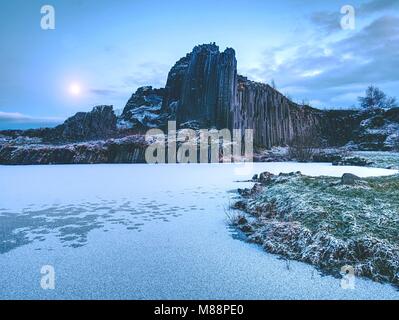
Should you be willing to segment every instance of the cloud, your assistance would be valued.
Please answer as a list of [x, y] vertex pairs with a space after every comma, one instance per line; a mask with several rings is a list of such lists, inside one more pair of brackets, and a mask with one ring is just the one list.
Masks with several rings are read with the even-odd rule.
[[4, 112], [0, 111], [0, 122], [15, 123], [59, 123], [63, 121], [63, 119], [55, 117], [37, 117], [31, 116], [16, 112]]
[[340, 29], [340, 18], [341, 16], [339, 11], [337, 9], [337, 12], [333, 12], [321, 11], [313, 13], [310, 16], [310, 21], [315, 25], [319, 27], [323, 32], [327, 34]]
[[160, 64], [156, 62], [146, 62], [140, 64], [136, 66], [134, 74], [124, 77], [124, 84], [126, 87], [133, 88], [150, 85], [154, 87], [164, 87], [166, 83], [166, 79], [170, 68], [171, 67], [164, 64]]
[[93, 95], [103, 98], [111, 98], [113, 99], [118, 98], [123, 99], [132, 94], [138, 88], [144, 86], [152, 86], [155, 88], [160, 88], [165, 86], [168, 73], [170, 69], [168, 65], [155, 62], [145, 62], [134, 65], [131, 69], [134, 71], [121, 77], [121, 81], [116, 82], [111, 86], [107, 88], [91, 88], [87, 91]]
[[90, 92], [96, 95], [103, 96], [111, 96], [119, 93], [115, 90], [107, 89], [90, 89]]
[[359, 32], [345, 39], [330, 44], [334, 53], [334, 56], [323, 58], [310, 52], [310, 54], [305, 54], [305, 60], [298, 57], [291, 63], [298, 63], [298, 60], [303, 60], [303, 66], [308, 68], [311, 66], [325, 71], [308, 80], [307, 84], [321, 88], [327, 86], [339, 86], [351, 84], [366, 83], [380, 83], [390, 81], [399, 81], [399, 77], [395, 66], [399, 66], [399, 57], [397, 53], [399, 52], [399, 17], [388, 16], [384, 16], [374, 21]]
[[[318, 27], [322, 32], [326, 34], [330, 34], [341, 30], [340, 22], [342, 15], [338, 9], [335, 11], [320, 11], [312, 13], [309, 17], [310, 22]], [[357, 18], [366, 18], [374, 14], [383, 12], [389, 10], [399, 8], [399, 0], [372, 0], [361, 5], [355, 8], [355, 13]]]
[[392, 91], [391, 95], [397, 93], [399, 88], [399, 76], [396, 67], [399, 63], [399, 17], [386, 15], [377, 18], [360, 30], [344, 34], [346, 38], [325, 39], [317, 41], [310, 39], [304, 44], [289, 44], [284, 48], [271, 48], [264, 53], [264, 61], [260, 68], [247, 73], [259, 80], [266, 81], [275, 80], [278, 88], [284, 93], [295, 95], [297, 99], [305, 98], [316, 101], [318, 105], [323, 103], [328, 107], [336, 106], [338, 102], [342, 106], [348, 106], [356, 102], [355, 95], [362, 91], [370, 84], [379, 85], [383, 90], [385, 85]]
[[399, 1], [397, 0], [374, 0], [369, 2], [365, 3], [360, 6], [359, 11], [362, 14], [370, 14], [375, 13], [379, 11], [382, 11], [392, 9], [399, 8]]

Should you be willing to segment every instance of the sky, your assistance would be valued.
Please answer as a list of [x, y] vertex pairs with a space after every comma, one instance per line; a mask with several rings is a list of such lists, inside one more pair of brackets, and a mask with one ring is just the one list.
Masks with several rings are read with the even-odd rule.
[[[238, 72], [253, 80], [269, 83], [273, 80], [278, 90], [297, 102], [305, 102], [317, 108], [347, 108], [357, 105], [357, 97], [364, 94], [366, 87], [372, 84], [381, 88], [389, 95], [399, 97], [399, 0], [344, 0], [278, 0], [204, 0], [200, 1], [182, 0], [28, 0], [0, 1], [0, 129], [53, 126], [79, 111], [89, 111], [96, 105], [113, 105], [115, 109], [122, 109], [133, 92], [142, 85], [164, 86], [169, 71], [175, 62], [198, 44], [216, 42], [222, 51], [227, 47], [235, 48], [238, 64]], [[52, 5], [55, 11], [55, 30], [44, 30], [41, 27], [43, 5]], [[355, 9], [355, 29], [342, 29], [340, 22], [344, 15], [340, 11], [345, 4]]]

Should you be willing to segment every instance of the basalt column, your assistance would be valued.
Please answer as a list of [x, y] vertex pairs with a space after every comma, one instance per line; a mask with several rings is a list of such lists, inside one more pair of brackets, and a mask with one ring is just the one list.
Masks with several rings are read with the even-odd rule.
[[289, 143], [294, 136], [303, 134], [310, 128], [317, 126], [319, 122], [319, 116], [317, 110], [307, 107], [298, 106], [276, 90], [268, 85], [251, 81], [244, 77], [237, 75], [237, 63], [234, 50], [229, 48], [223, 52], [219, 52], [219, 47], [214, 44], [196, 46], [193, 51], [178, 61], [169, 73], [162, 108], [163, 112], [172, 116], [168, 119], [176, 119], [178, 126], [196, 121], [203, 128], [215, 127], [219, 128], [240, 129], [244, 135], [244, 129], [254, 129], [254, 145], [262, 147], [282, 146]]
[[234, 50], [229, 48], [221, 53], [218, 46], [212, 44], [195, 47], [193, 51], [184, 58], [178, 61], [169, 74], [166, 89], [166, 96], [162, 106], [164, 111], [174, 111], [178, 125], [191, 121], [195, 121], [206, 128], [210, 127], [225, 128], [231, 128], [232, 120], [232, 114], [235, 103], [237, 83], [237, 64]]
[[319, 116], [315, 109], [299, 106], [288, 99], [283, 95], [268, 85], [251, 81], [240, 75], [238, 80], [237, 101], [234, 116], [233, 127], [239, 129], [253, 129], [255, 147], [256, 146], [269, 148], [273, 146], [282, 146], [288, 144], [297, 135], [303, 135], [309, 128], [317, 128], [319, 121]]

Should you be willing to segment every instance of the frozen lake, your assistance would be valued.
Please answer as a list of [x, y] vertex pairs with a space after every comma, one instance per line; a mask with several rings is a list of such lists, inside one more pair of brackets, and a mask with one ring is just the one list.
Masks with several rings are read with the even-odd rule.
[[[253, 174], [268, 171], [275, 173], [297, 171], [310, 175], [340, 176], [347, 171], [360, 176], [385, 175], [395, 173], [390, 170], [354, 167], [333, 167], [328, 164], [258, 163], [247, 169], [240, 166], [243, 175], [238, 175], [235, 166], [226, 164], [192, 165], [132, 165], [0, 166], [0, 299], [33, 299], [399, 299], [399, 292], [394, 287], [356, 278], [356, 289], [347, 291], [340, 287], [340, 279], [322, 275], [310, 265], [294, 261], [288, 262], [274, 255], [268, 254], [259, 247], [242, 240], [240, 235], [228, 227], [225, 210], [236, 196], [235, 189], [251, 186], [250, 182], [236, 182], [251, 178]], [[40, 285], [41, 276], [40, 271], [43, 265], [54, 266], [56, 277], [55, 290], [43, 290]]]

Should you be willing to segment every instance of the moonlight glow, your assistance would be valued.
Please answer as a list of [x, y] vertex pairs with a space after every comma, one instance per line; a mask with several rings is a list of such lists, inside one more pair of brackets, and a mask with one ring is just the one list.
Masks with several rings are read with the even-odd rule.
[[79, 84], [77, 83], [72, 83], [69, 87], [69, 93], [72, 95], [76, 96], [80, 95], [81, 91], [81, 88]]

